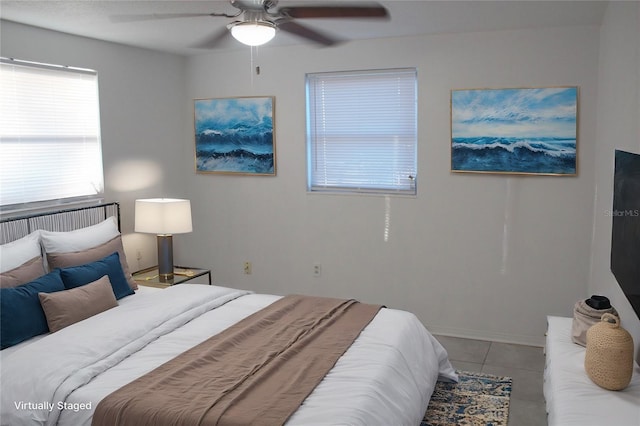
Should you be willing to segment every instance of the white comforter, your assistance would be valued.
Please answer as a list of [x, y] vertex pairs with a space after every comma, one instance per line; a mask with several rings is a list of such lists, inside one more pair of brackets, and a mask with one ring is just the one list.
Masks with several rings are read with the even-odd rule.
[[[277, 300], [278, 296], [252, 294], [245, 291], [215, 286], [195, 285], [180, 285], [149, 294], [129, 296], [126, 303], [2, 355], [0, 381], [2, 386], [0, 421], [2, 425], [90, 425], [92, 413], [100, 400], [117, 389], [254, 312]], [[448, 360], [446, 351], [426, 330], [412, 313], [384, 308], [365, 329], [351, 347], [288, 421], [288, 425], [418, 425], [425, 411], [437, 379], [456, 380], [456, 375]]]

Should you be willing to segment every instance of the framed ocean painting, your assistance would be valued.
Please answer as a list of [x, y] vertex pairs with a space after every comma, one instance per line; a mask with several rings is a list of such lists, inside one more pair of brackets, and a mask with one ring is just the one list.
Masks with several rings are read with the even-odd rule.
[[213, 173], [259, 175], [276, 175], [276, 148], [274, 134], [274, 119], [275, 97], [244, 97], [194, 100], [195, 160], [196, 173]]
[[487, 89], [451, 90], [451, 171], [458, 172], [525, 174], [569, 176], [577, 176], [578, 87], [552, 87], [543, 88]]

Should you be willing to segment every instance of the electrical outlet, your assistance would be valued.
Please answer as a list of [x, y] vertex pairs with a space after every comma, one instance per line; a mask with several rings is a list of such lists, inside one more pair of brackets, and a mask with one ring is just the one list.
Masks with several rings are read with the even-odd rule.
[[321, 275], [322, 269], [322, 265], [318, 263], [317, 263], [313, 265], [313, 276], [316, 277], [320, 277]]
[[139, 248], [136, 253], [136, 260], [139, 261], [141, 260], [143, 256], [142, 257], [142, 252]]
[[244, 274], [249, 275], [252, 273], [252, 267], [251, 262], [247, 261], [245, 261], [244, 264]]

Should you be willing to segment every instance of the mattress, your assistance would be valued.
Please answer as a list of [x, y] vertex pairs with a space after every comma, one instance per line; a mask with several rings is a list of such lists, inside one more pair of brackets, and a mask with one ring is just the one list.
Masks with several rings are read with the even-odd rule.
[[[120, 300], [119, 306], [58, 331], [21, 344], [1, 355], [1, 423], [12, 426], [37, 424], [54, 425], [90, 425], [93, 411], [101, 399], [117, 389], [278, 299], [280, 296], [259, 294], [217, 286], [184, 284], [163, 290], [140, 288], [137, 294]], [[418, 425], [425, 411], [437, 380], [458, 380], [445, 350], [412, 313], [392, 309], [382, 309], [288, 421], [287, 425], [323, 425], [340, 424], [363, 425]]]

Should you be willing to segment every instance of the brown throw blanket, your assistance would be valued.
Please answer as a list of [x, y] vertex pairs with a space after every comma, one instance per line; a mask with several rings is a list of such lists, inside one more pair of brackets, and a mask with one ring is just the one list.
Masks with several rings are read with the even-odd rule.
[[381, 307], [359, 303], [355, 301], [294, 295], [284, 297], [109, 395], [98, 404], [91, 424], [95, 426], [230, 425], [281, 425], [288, 419], [348, 348]]

